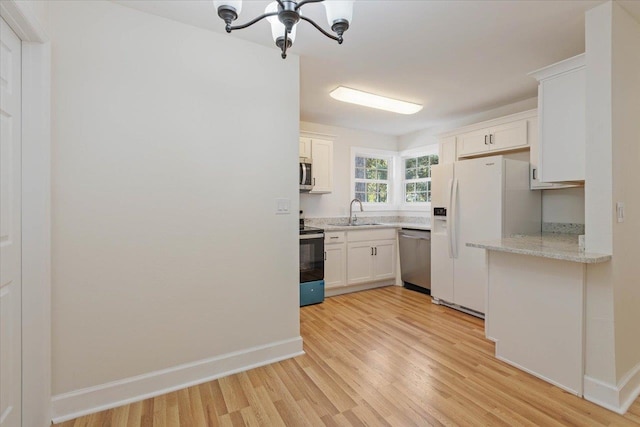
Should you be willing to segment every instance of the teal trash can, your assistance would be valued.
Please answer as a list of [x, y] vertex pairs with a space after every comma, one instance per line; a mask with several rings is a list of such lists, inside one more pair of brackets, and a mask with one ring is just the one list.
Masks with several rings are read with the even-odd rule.
[[300, 284], [300, 307], [304, 306], [320, 303], [324, 301], [324, 280], [318, 280], [320, 281], [306, 282]]

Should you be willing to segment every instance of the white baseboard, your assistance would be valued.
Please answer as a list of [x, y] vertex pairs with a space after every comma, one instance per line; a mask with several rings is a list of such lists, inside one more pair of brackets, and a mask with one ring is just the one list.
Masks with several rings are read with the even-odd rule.
[[138, 401], [195, 385], [304, 354], [301, 336], [292, 339], [276, 342], [177, 366], [95, 386], [57, 395], [52, 398], [53, 423], [59, 423], [82, 416]]
[[389, 279], [384, 281], [354, 285], [352, 285], [334, 288], [329, 289], [325, 289], [325, 296], [330, 297], [350, 293], [373, 289], [383, 287], [395, 285], [395, 281], [393, 279]]
[[640, 394], [640, 362], [632, 369], [614, 386], [586, 375], [584, 377], [584, 398], [598, 405], [620, 414], [624, 414]]

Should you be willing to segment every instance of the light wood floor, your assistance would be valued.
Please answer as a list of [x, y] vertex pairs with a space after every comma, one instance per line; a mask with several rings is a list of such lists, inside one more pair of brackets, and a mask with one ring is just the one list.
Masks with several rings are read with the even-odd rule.
[[493, 344], [484, 338], [483, 321], [430, 303], [430, 297], [397, 287], [389, 287], [330, 298], [322, 304], [301, 308], [301, 328], [306, 355], [129, 405], [63, 423], [62, 427], [93, 426], [215, 426], [219, 425], [358, 426], [496, 425], [575, 426], [640, 426], [640, 400], [636, 401], [624, 418], [565, 392], [495, 359]]

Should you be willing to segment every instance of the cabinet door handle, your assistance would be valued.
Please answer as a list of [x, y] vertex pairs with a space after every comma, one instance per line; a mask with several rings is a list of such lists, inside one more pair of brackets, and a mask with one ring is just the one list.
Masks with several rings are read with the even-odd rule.
[[484, 135], [484, 144], [487, 145], [488, 145], [487, 139], [488, 135]]
[[532, 170], [532, 179], [535, 180], [537, 179], [537, 170], [538, 169], [534, 168]]
[[377, 247], [375, 247], [374, 250], [374, 255], [377, 256]]
[[374, 254], [374, 248], [373, 247], [369, 248], [371, 249], [371, 256], [375, 255]]
[[494, 144], [494, 136], [495, 135], [491, 134], [489, 136], [489, 144]]
[[313, 184], [315, 187], [316, 183], [316, 179], [314, 176], [313, 180]]
[[327, 259], [327, 253], [325, 250], [324, 255], [324, 261], [328, 260]]
[[338, 236], [331, 236], [330, 239], [337, 239], [340, 237]]

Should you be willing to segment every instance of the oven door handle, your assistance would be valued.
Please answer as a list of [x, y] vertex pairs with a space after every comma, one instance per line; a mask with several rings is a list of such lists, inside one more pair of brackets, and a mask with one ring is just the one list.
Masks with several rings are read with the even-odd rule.
[[300, 240], [304, 240], [320, 238], [324, 238], [324, 234], [306, 234], [304, 235], [300, 235]]

